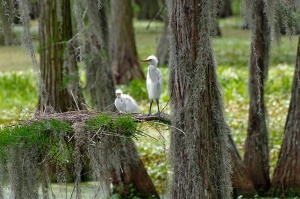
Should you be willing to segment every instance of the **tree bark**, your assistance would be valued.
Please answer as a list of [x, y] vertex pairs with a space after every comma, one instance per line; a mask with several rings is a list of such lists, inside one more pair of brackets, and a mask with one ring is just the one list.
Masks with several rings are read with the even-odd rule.
[[115, 83], [113, 78], [113, 74], [109, 57], [108, 50], [108, 37], [107, 8], [108, 6], [106, 1], [103, 1], [101, 8], [98, 10], [97, 2], [93, 1], [85, 0], [85, 4], [87, 5], [89, 11], [87, 13], [89, 20], [89, 25], [92, 31], [87, 33], [86, 42], [86, 52], [85, 56], [86, 68], [86, 81], [87, 92], [91, 100], [92, 106], [98, 110], [105, 111], [114, 111], [116, 110], [113, 104], [115, 99]]
[[215, 30], [212, 36], [219, 37], [223, 36], [222, 35], [222, 34], [219, 24], [218, 20], [216, 18], [215, 23]]
[[[111, 70], [108, 54], [108, 35], [107, 10], [106, 1], [103, 2], [99, 11], [95, 0], [85, 0], [85, 4], [88, 8], [89, 25], [92, 30], [87, 36], [86, 40], [87, 42], [87, 55], [86, 53], [87, 61], [86, 66], [87, 89], [91, 99], [93, 107], [99, 110], [115, 110], [113, 105], [115, 97], [115, 93], [112, 68]], [[135, 189], [135, 193], [139, 196], [148, 197], [154, 196], [158, 197], [158, 194], [143, 164], [140, 159], [138, 152], [132, 139], [128, 139], [128, 142], [124, 143], [123, 147], [119, 148], [120, 152], [128, 154], [123, 157], [129, 157], [129, 159], [125, 159], [119, 167], [121, 171], [112, 170], [110, 178], [114, 187], [114, 191], [119, 193], [123, 197], [129, 196], [131, 187]], [[117, 191], [117, 187], [121, 187], [122, 184], [123, 188]], [[124, 148], [130, 148], [130, 151], [125, 151]], [[113, 24], [117, 26], [119, 24]]]
[[164, 23], [164, 29], [160, 37], [159, 42], [157, 48], [157, 54], [156, 52], [159, 61], [159, 65], [167, 65], [169, 61], [169, 53], [170, 43], [168, 38], [169, 34], [169, 27], [168, 29], [169, 24], [169, 20], [167, 16], [165, 16]]
[[0, 29], [0, 45], [3, 45], [8, 46], [14, 44], [14, 35], [13, 33], [11, 24], [13, 23], [14, 11], [14, 9], [13, 2], [10, 0], [3, 0], [0, 4], [0, 24], [1, 28]]
[[[230, 175], [231, 171], [230, 162], [230, 156], [227, 149], [228, 133], [225, 120], [223, 103], [220, 91], [220, 86], [217, 79], [216, 69], [210, 36], [215, 21], [215, 17], [217, 1], [191, 1], [167, 0], [169, 14], [170, 32], [171, 39], [170, 42], [171, 47], [170, 56], [170, 82], [169, 84], [171, 96], [171, 111], [173, 116], [172, 123], [174, 127], [171, 131], [171, 158], [173, 169], [173, 175], [171, 191], [171, 198], [225, 198], [227, 199], [231, 197], [231, 182]], [[213, 16], [209, 19], [207, 16]]]
[[244, 163], [237, 149], [233, 139], [230, 133], [229, 126], [228, 129], [229, 132], [228, 135], [228, 144], [229, 152], [231, 157], [232, 163], [231, 162], [232, 168], [232, 176], [233, 196], [236, 198], [241, 195], [245, 197], [252, 197], [257, 194], [252, 181], [251, 180], [249, 176], [249, 172], [248, 172]]
[[117, 84], [124, 84], [134, 79], [140, 78], [145, 79], [144, 75], [137, 58], [137, 53], [135, 41], [133, 23], [132, 21], [133, 17], [133, 13], [130, 0], [126, 0], [121, 3], [116, 0], [111, 0], [111, 29], [110, 33], [111, 37], [111, 55], [113, 71], [115, 80]]
[[300, 174], [299, 176], [300, 168], [300, 110], [300, 47], [300, 37], [299, 37], [297, 53], [297, 58], [293, 82], [291, 99], [286, 123], [284, 131], [284, 137], [276, 168], [275, 169], [272, 182], [274, 196], [275, 195], [282, 197], [289, 197], [300, 196]]
[[250, 8], [252, 11], [253, 21], [249, 24], [251, 29], [252, 34], [251, 49], [249, 83], [249, 89], [250, 101], [248, 125], [246, 141], [245, 146], [244, 161], [251, 178], [258, 193], [263, 194], [270, 188], [269, 167], [269, 158], [268, 135], [266, 120], [266, 116], [267, 112], [264, 100], [264, 83], [266, 80], [268, 68], [269, 52], [270, 38], [266, 16], [264, 14], [264, 4], [262, 0], [251, 2], [253, 4]]
[[155, 198], [160, 198], [153, 184], [151, 179], [146, 170], [141, 160], [140, 160], [138, 152], [134, 142], [132, 139], [128, 139], [127, 142], [123, 142], [124, 147], [120, 148], [122, 154], [123, 152], [125, 157], [126, 155], [124, 154], [129, 152], [128, 149], [129, 149], [132, 156], [121, 163], [120, 167], [120, 171], [115, 171], [117, 170], [112, 171], [112, 183], [114, 187], [114, 192], [120, 194], [124, 198], [129, 197], [132, 192], [132, 187], [134, 190], [133, 194], [139, 197], [144, 198], [154, 197]]
[[39, 10], [40, 10], [39, 6], [38, 1], [31, 1], [30, 4], [30, 16], [32, 20], [34, 20], [38, 18], [39, 16]]
[[41, 49], [40, 62], [40, 66], [41, 74], [44, 85], [45, 94], [39, 95], [39, 110], [42, 112], [64, 112], [73, 109], [82, 109], [82, 105], [76, 101], [78, 97], [73, 95], [68, 91], [67, 86], [70, 77], [68, 75], [74, 72], [79, 72], [71, 70], [77, 70], [77, 66], [74, 59], [69, 59], [68, 68], [64, 68], [65, 61], [64, 53], [69, 50], [66, 43], [72, 38], [71, 12], [70, 7], [70, 0], [61, 0], [61, 19], [57, 11], [57, 1], [52, 1], [48, 0], [39, 2], [44, 5], [40, 6], [41, 10], [39, 28], [39, 40]]
[[232, 16], [233, 14], [231, 6], [231, 0], [218, 0], [220, 1], [218, 15], [220, 18], [224, 18]]

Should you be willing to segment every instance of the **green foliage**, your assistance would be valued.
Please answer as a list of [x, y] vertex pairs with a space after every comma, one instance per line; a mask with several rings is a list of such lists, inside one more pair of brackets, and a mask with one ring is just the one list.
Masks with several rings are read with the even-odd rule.
[[87, 128], [93, 130], [97, 130], [101, 127], [110, 127], [112, 123], [112, 121], [113, 121], [111, 116], [107, 115], [101, 113], [100, 115], [88, 120], [87, 122], [86, 120], [86, 124]]
[[[164, 23], [159, 21], [153, 21], [150, 25], [148, 29], [147, 28], [149, 24], [149, 21], [142, 21], [138, 20], [140, 21], [134, 21], [135, 35], [139, 58], [144, 59], [148, 57], [150, 55], [155, 55], [158, 42], [159, 39], [164, 26]], [[142, 66], [147, 66], [147, 64], [141, 64]], [[144, 73], [146, 73], [146, 68], [144, 67]]]
[[71, 132], [72, 129], [69, 123], [62, 121], [53, 119], [51, 120], [39, 121], [35, 121], [29, 124], [22, 124], [11, 127], [5, 127], [0, 130], [0, 151], [1, 157], [5, 157], [7, 149], [16, 145], [21, 145], [24, 147], [37, 147], [41, 150], [45, 150], [46, 148], [50, 148], [58, 142], [57, 138], [59, 133], [66, 132]]
[[130, 94], [135, 100], [139, 101], [143, 100], [148, 99], [148, 96], [146, 84], [145, 80], [137, 79], [136, 79], [132, 81], [125, 86], [121, 86], [123, 93]]
[[136, 138], [137, 140], [137, 136], [141, 133], [140, 132], [137, 128], [137, 124], [134, 120], [130, 115], [121, 115], [115, 118], [107, 114], [105, 114], [101, 113], [100, 115], [86, 121], [86, 128], [92, 130], [99, 130], [100, 128], [104, 131], [116, 134], [116, 135], [120, 135], [128, 137]]
[[134, 16], [137, 17], [138, 13], [140, 12], [140, 8], [138, 4], [135, 3], [135, 1], [132, 1], [131, 4], [132, 4], [132, 8]]
[[[218, 57], [218, 61], [219, 65], [235, 67], [247, 67], [249, 62], [249, 57], [244, 55], [249, 55], [250, 51], [250, 42], [246, 40], [242, 40], [238, 37], [234, 38], [230, 38], [230, 39], [225, 36], [224, 37], [218, 38], [214, 40], [214, 42], [215, 52]], [[226, 50], [223, 49], [226, 48]]]
[[[242, 155], [247, 131], [248, 109], [248, 73], [250, 46], [250, 34], [248, 30], [241, 30], [240, 28], [244, 21], [238, 17], [230, 17], [232, 18], [219, 20], [220, 25], [223, 36], [213, 39], [214, 49], [219, 67], [217, 70], [219, 80], [223, 90], [225, 105], [225, 112], [227, 116], [228, 122], [231, 128], [233, 137]], [[297, 50], [297, 36], [293, 37], [282, 37], [280, 45], [273, 44], [271, 48], [271, 57], [269, 75], [266, 85], [266, 93], [265, 98], [268, 111], [268, 116], [270, 148], [271, 174], [276, 164], [283, 136], [284, 126], [286, 119], [290, 97], [292, 78], [294, 70], [296, 50]], [[1, 116], [0, 123], [4, 120], [10, 120], [17, 119], [22, 107], [26, 109], [26, 113], [36, 106], [37, 102], [37, 89], [34, 80], [33, 71], [25, 72], [0, 72], [0, 112]], [[167, 172], [166, 153], [163, 146], [157, 146], [157, 141], [153, 139], [143, 139], [138, 140], [138, 144], [141, 157], [153, 181], [160, 193], [166, 188], [165, 183]], [[156, 54], [156, 48], [163, 26], [162, 22], [153, 22], [148, 30], [145, 30], [150, 21], [134, 21], [139, 58], [145, 58], [152, 54]], [[12, 47], [0, 47], [0, 60], [3, 60], [0, 65], [2, 71], [15, 69], [22, 70], [30, 68], [30, 62], [20, 48]], [[135, 80], [125, 86], [121, 87], [124, 93], [129, 94], [134, 97], [141, 107], [147, 112], [149, 103], [147, 94], [146, 85], [144, 80]], [[93, 130], [97, 130], [101, 127], [113, 129], [115, 118], [107, 115], [101, 115], [87, 122], [87, 128]], [[8, 128], [3, 128], [0, 132], [0, 151], [3, 155], [3, 147], [8, 146], [8, 143], [15, 144], [17, 139], [22, 140], [22, 137], [17, 136]], [[162, 107], [167, 103], [170, 95], [168, 92], [168, 68], [164, 68], [160, 67], [164, 78], [164, 83], [163, 92], [161, 97]], [[32, 134], [26, 133], [26, 128], [18, 127], [17, 132], [24, 134], [23, 138], [29, 142], [34, 143], [39, 139], [44, 139], [45, 145], [51, 141], [45, 137], [36, 137]], [[44, 129], [44, 135], [50, 132], [47, 128], [53, 129], [53, 125], [36, 124], [36, 128]], [[141, 64], [144, 72], [146, 73], [148, 64]], [[129, 130], [130, 123], [124, 118], [127, 127], [125, 129]], [[146, 134], [152, 135], [153, 133], [148, 130], [144, 130]], [[117, 123], [116, 127], [123, 126], [121, 121]], [[63, 129], [56, 128], [56, 132], [61, 132]], [[235, 1], [237, 6], [241, 1]], [[233, 11], [239, 14], [239, 6], [237, 11]], [[32, 126], [33, 132], [37, 132]], [[168, 110], [169, 106], [165, 108]], [[166, 139], [168, 142], [168, 135]], [[12, 56], [8, 52], [14, 55]]]
[[[280, 196], [284, 195], [284, 198], [295, 199], [299, 199], [300, 191], [299, 186], [295, 185], [293, 186], [289, 186], [288, 188], [284, 189], [284, 190], [283, 192], [282, 187], [271, 187], [271, 189], [269, 191], [270, 195], [276, 196]], [[275, 198], [277, 199], [277, 197]]]
[[137, 128], [137, 124], [129, 115], [125, 115], [123, 116], [117, 117], [114, 121], [113, 125], [112, 126], [116, 133], [118, 133], [122, 135], [124, 135], [128, 137], [135, 137], [136, 139], [136, 134], [138, 133]]
[[[233, 17], [229, 19], [220, 19], [219, 22], [222, 33], [222, 37], [213, 38], [214, 49], [217, 59], [219, 65], [231, 67], [249, 67], [250, 43], [250, 37], [251, 39], [250, 31], [241, 29], [244, 22], [240, 17]], [[282, 64], [295, 65], [295, 58], [297, 47], [295, 44], [297, 44], [298, 36], [290, 36], [288, 37], [284, 36], [280, 38], [280, 41], [276, 41], [271, 45], [270, 56], [270, 66], [276, 66]]]
[[240, 16], [241, 12], [241, 0], [235, 0], [233, 1], [232, 2], [232, 7], [233, 15]]
[[223, 66], [222, 65], [218, 68], [217, 72], [218, 72], [219, 79], [218, 79], [224, 91], [223, 95], [225, 102], [229, 102], [230, 103], [234, 101], [237, 102], [248, 103], [247, 81], [248, 77], [248, 73], [247, 69], [243, 68], [235, 68]]
[[167, 160], [167, 153], [166, 148], [163, 144], [158, 145], [156, 141], [154, 139], [150, 139], [144, 140], [140, 139], [139, 141], [138, 148], [140, 153], [141, 159], [143, 162], [147, 171], [151, 178], [159, 194], [165, 194], [167, 190], [167, 179], [168, 175], [169, 163]]
[[[284, 127], [288, 110], [290, 95], [291, 93], [292, 79], [294, 71], [294, 67], [287, 65], [278, 65], [276, 66], [272, 66], [269, 70], [269, 74], [265, 89], [265, 99], [268, 112], [269, 145], [270, 149], [270, 156], [271, 174], [272, 174], [277, 162], [277, 160], [282, 142]], [[235, 139], [237, 146], [240, 150], [242, 155], [247, 131], [248, 109], [249, 98], [248, 93], [248, 68], [241, 67], [239, 68], [234, 68], [227, 66], [220, 66], [217, 71], [220, 83], [223, 89], [223, 93], [225, 104], [225, 110], [232, 133], [234, 139]]]
[[123, 194], [123, 196], [119, 193], [117, 193], [121, 191], [120, 190], [124, 189], [124, 185], [123, 183], [119, 186], [112, 187], [114, 188], [113, 192], [116, 192], [109, 198], [112, 199], [136, 199], [140, 198], [136, 195], [135, 191], [135, 187], [134, 189], [132, 182], [130, 185], [129, 183], [129, 190], [130, 188], [129, 192], [130, 192], [129, 194], [125, 196]]
[[133, 183], [129, 184], [129, 192], [128, 194], [124, 196], [117, 192], [120, 192], [120, 190], [124, 189], [124, 184], [122, 184], [119, 186], [112, 187], [114, 188], [113, 192], [114, 194], [108, 198], [113, 199], [138, 199], [142, 198], [149, 199], [153, 199], [158, 198], [154, 196], [148, 197], [147, 198], [143, 196], [144, 197], [140, 197], [136, 192], [133, 184], [131, 184]]
[[34, 77], [31, 72], [7, 72], [1, 73], [0, 71], [0, 91], [1, 89], [0, 98], [0, 113], [1, 117], [0, 121], [11, 120], [18, 117], [23, 115], [23, 113], [28, 115], [28, 112], [35, 108], [37, 101], [37, 90], [36, 85], [33, 79]]

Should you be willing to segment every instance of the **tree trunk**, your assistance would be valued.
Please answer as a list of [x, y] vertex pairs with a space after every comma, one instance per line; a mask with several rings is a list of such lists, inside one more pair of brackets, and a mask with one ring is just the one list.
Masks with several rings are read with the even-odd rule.
[[236, 198], [241, 195], [245, 197], [252, 197], [257, 194], [252, 181], [251, 180], [249, 176], [249, 174], [245, 166], [244, 162], [243, 162], [230, 133], [229, 126], [228, 128], [228, 136], [229, 136], [228, 140], [229, 140], [228, 144], [229, 152], [231, 156], [232, 164], [231, 162], [232, 168], [232, 180], [233, 192], [234, 198]]
[[231, 0], [218, 0], [220, 1], [218, 15], [220, 18], [224, 18], [232, 16], [233, 14], [231, 6]]
[[219, 24], [218, 20], [216, 18], [215, 23], [215, 30], [213, 34], [211, 35], [217, 37], [221, 37], [222, 35], [222, 34]]
[[167, 16], [165, 16], [164, 23], [164, 29], [160, 37], [159, 42], [157, 48], [157, 54], [156, 52], [159, 61], [159, 65], [168, 65], [169, 59], [169, 51], [170, 45], [168, 37], [169, 35], [169, 27], [168, 29], [169, 24], [169, 20]]
[[264, 101], [264, 83], [266, 80], [268, 68], [269, 52], [270, 38], [266, 16], [264, 14], [264, 5], [263, 0], [258, 0], [260, 1], [251, 2], [248, 8], [252, 10], [253, 21], [249, 23], [252, 32], [251, 53], [249, 81], [249, 89], [250, 101], [248, 125], [245, 147], [244, 161], [251, 178], [258, 193], [263, 194], [270, 188], [269, 167], [269, 159], [268, 134], [266, 120], [266, 109]]
[[[39, 110], [47, 112], [51, 111], [58, 112], [64, 112], [73, 109], [82, 109], [81, 103], [78, 103], [78, 97], [73, 93], [68, 92], [67, 86], [70, 80], [72, 81], [70, 74], [79, 73], [71, 70], [78, 70], [74, 59], [65, 56], [69, 50], [66, 43], [72, 38], [71, 14], [70, 5], [70, 0], [62, 0], [60, 5], [61, 13], [57, 12], [58, 7], [56, 1], [45, 0], [47, 1], [39, 1], [44, 6], [40, 6], [41, 10], [39, 28], [39, 40], [41, 49], [40, 64], [41, 74], [44, 85], [45, 94], [39, 95]], [[68, 64], [68, 68], [64, 68], [64, 64]], [[65, 63], [68, 59], [70, 63]]]
[[39, 13], [40, 9], [39, 6], [38, 1], [31, 1], [30, 4], [30, 16], [32, 20], [34, 20], [38, 18], [39, 17]]
[[217, 1], [208, 1], [204, 0], [196, 1], [190, 1], [168, 0], [168, 5], [171, 41], [170, 42], [171, 47], [170, 58], [170, 75], [171, 111], [173, 115], [172, 124], [175, 128], [171, 129], [171, 158], [173, 169], [173, 175], [171, 191], [171, 198], [210, 198], [227, 199], [231, 197], [231, 182], [230, 175], [231, 171], [230, 162], [230, 156], [227, 149], [228, 133], [225, 121], [223, 103], [221, 95], [220, 86], [217, 79], [216, 69], [210, 36], [215, 21], [215, 17]]
[[[133, 140], [129, 139], [128, 141], [123, 143], [124, 147], [121, 148], [121, 153], [127, 153], [129, 149], [132, 156], [121, 163], [119, 171], [114, 170], [112, 173], [112, 181], [114, 188], [114, 192], [120, 194], [124, 199], [132, 194], [142, 198], [148, 198], [152, 197], [159, 198], [159, 196], [142, 162], [139, 157], [137, 149]], [[124, 154], [124, 158], [126, 155]], [[134, 193], [133, 191], [134, 188]]]
[[117, 84], [124, 84], [134, 79], [140, 78], [145, 79], [143, 72], [140, 67], [137, 57], [137, 53], [135, 41], [133, 23], [132, 21], [133, 17], [133, 13], [130, 0], [126, 0], [121, 3], [116, 0], [111, 0], [111, 29], [110, 33], [111, 37], [111, 53], [112, 65], [115, 79]]
[[[159, 11], [160, 9], [159, 0], [135, 0], [135, 2], [139, 7], [139, 11], [137, 15], [137, 18], [140, 20], [152, 20], [156, 15]], [[157, 18], [156, 19], [156, 20], [160, 19], [161, 21], [161, 17]]]
[[[84, 0], [85, 4], [88, 8], [89, 12], [87, 14], [89, 18], [89, 24], [92, 30], [87, 36], [86, 40], [87, 42], [86, 56], [87, 60], [86, 66], [86, 71], [87, 87], [88, 93], [91, 97], [92, 105], [98, 110], [115, 110], [114, 104], [115, 94], [113, 76], [107, 52], [108, 46], [108, 37], [107, 10], [106, 1], [103, 2], [99, 11], [95, 0]], [[111, 178], [114, 188], [114, 192], [118, 193], [123, 197], [129, 196], [131, 187], [135, 189], [135, 195], [150, 197], [153, 195], [157, 197], [159, 196], [142, 162], [141, 161], [133, 140], [129, 139], [124, 146], [119, 149], [122, 153], [128, 154], [123, 157], [131, 157], [123, 161], [122, 165], [118, 165], [117, 168], [121, 168], [119, 172], [115, 170], [111, 172]], [[124, 148], [130, 148], [130, 151], [125, 151]], [[122, 184], [123, 189], [116, 189], [121, 187]]]
[[84, 1], [87, 6], [89, 10], [87, 13], [89, 20], [89, 24], [92, 29], [88, 34], [86, 38], [86, 55], [85, 53], [86, 61], [86, 81], [87, 92], [91, 100], [92, 106], [98, 110], [103, 111], [116, 111], [114, 104], [115, 96], [115, 87], [112, 70], [109, 58], [108, 49], [108, 36], [107, 11], [107, 1], [102, 2], [101, 10], [98, 10], [97, 1], [92, 1], [86, 0]]
[[300, 140], [300, 37], [299, 37], [297, 54], [297, 58], [294, 76], [293, 82], [291, 99], [288, 114], [284, 132], [284, 137], [278, 161], [274, 173], [273, 177], [272, 184], [274, 190], [274, 194], [281, 197], [291, 197], [300, 196], [300, 144], [299, 146]]
[[10, 45], [14, 44], [14, 38], [11, 24], [14, 22], [12, 20], [14, 16], [14, 9], [13, 2], [10, 0], [3, 0], [0, 4], [0, 46], [3, 45], [7, 46]]

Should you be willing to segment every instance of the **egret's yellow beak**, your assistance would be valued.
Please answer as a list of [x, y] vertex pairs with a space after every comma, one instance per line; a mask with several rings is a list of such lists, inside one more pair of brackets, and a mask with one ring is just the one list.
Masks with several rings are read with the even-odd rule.
[[147, 62], [151, 60], [152, 59], [144, 59], [139, 61], [143, 62]]

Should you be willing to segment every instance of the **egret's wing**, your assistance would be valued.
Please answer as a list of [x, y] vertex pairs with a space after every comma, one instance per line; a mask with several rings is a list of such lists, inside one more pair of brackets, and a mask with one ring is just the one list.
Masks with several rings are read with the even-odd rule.
[[126, 106], [126, 111], [127, 113], [131, 113], [132, 112], [131, 107], [132, 109], [132, 102], [130, 98], [126, 98], [125, 104]]
[[121, 99], [117, 98], [115, 100], [115, 104], [116, 108], [120, 111], [118, 112], [124, 112], [125, 110], [124, 104]]
[[147, 89], [149, 90], [150, 83], [151, 79], [150, 81], [149, 71], [149, 67], [148, 70], [146, 82]]
[[159, 82], [158, 86], [160, 91], [162, 90], [163, 83], [163, 79], [161, 71], [158, 69], [157, 70], [158, 75], [157, 73], [158, 78], [158, 82]]
[[126, 99], [125, 103], [126, 105], [126, 112], [129, 113], [138, 113], [138, 106], [135, 100], [130, 96], [129, 95]]

